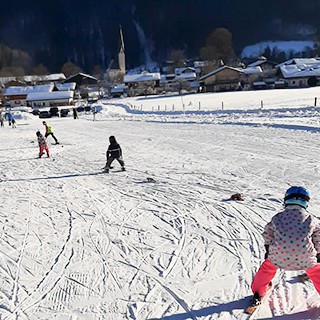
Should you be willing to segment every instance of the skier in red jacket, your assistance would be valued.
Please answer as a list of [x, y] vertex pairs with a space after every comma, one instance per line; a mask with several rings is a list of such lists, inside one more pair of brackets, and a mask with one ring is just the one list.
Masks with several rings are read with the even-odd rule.
[[43, 153], [44, 153], [44, 149], [46, 151], [47, 157], [50, 157], [49, 147], [48, 147], [46, 139], [40, 132], [41, 131], [37, 131], [36, 134], [38, 139], [39, 151], [39, 158], [41, 158]]

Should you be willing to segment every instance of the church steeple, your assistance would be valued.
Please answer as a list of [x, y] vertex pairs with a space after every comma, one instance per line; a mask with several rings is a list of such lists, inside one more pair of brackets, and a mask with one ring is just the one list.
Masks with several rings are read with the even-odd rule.
[[125, 60], [125, 53], [124, 42], [122, 30], [121, 25], [120, 26], [120, 46], [118, 56], [118, 60], [119, 68], [122, 74], [124, 74], [126, 73]]

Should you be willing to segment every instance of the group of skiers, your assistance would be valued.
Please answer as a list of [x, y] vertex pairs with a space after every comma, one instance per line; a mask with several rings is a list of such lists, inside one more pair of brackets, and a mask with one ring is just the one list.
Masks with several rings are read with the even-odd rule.
[[[119, 144], [114, 136], [110, 136], [109, 139], [109, 145], [106, 153], [106, 157], [107, 159], [106, 164], [104, 168], [104, 172], [109, 173], [110, 168], [111, 168], [112, 161], [117, 160], [121, 166], [122, 171], [126, 171], [125, 166], [122, 155], [122, 150]], [[49, 156], [50, 158], [50, 152], [46, 138], [47, 138], [50, 134], [55, 141], [55, 144], [59, 144], [58, 140], [55, 136], [52, 127], [45, 121], [43, 121], [43, 125], [45, 126], [45, 135], [43, 136], [40, 131], [37, 131], [36, 133], [38, 141], [39, 149], [39, 156], [37, 157], [41, 158], [44, 153], [45, 150], [48, 158]]]
[[44, 153], [45, 150], [48, 158], [49, 156], [50, 158], [50, 153], [48, 145], [46, 138], [50, 135], [52, 136], [55, 141], [55, 144], [59, 144], [59, 143], [53, 132], [53, 130], [51, 126], [45, 121], [43, 121], [43, 125], [45, 126], [45, 135], [43, 136], [40, 131], [37, 131], [36, 133], [38, 141], [39, 149], [39, 158], [41, 158]]
[[14, 118], [11, 113], [6, 113], [4, 117], [1, 111], [0, 114], [0, 126], [3, 127], [4, 127], [4, 122], [6, 118], [8, 121], [8, 125], [12, 127], [12, 128], [16, 128], [16, 122]]
[[[284, 199], [284, 210], [275, 215], [272, 219], [266, 226], [262, 235], [264, 239], [266, 252], [264, 261], [260, 267], [253, 280], [251, 287], [253, 294], [253, 298], [251, 307], [254, 308], [261, 304], [263, 298], [272, 286], [272, 281], [278, 269], [289, 270], [305, 270], [307, 276], [312, 282], [316, 290], [320, 293], [320, 225], [315, 217], [307, 211], [310, 196], [309, 192], [306, 188], [299, 186], [292, 186], [286, 191]], [[122, 170], [125, 171], [125, 165], [122, 156], [122, 149], [114, 136], [109, 136], [110, 143], [106, 153], [107, 162], [103, 170], [108, 173], [113, 161], [117, 160], [121, 166]], [[37, 134], [39, 146], [39, 159], [46, 150], [47, 157], [51, 157], [46, 139], [50, 134], [58, 145], [59, 142], [53, 133], [52, 127], [43, 121], [46, 130], [45, 137], [37, 130]]]

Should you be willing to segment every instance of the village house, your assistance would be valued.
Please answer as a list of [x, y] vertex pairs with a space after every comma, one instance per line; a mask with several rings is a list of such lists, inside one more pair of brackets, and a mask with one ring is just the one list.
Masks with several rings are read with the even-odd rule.
[[241, 90], [241, 82], [243, 73], [242, 69], [239, 69], [224, 65], [220, 67], [201, 77], [199, 81], [202, 88], [201, 92], [213, 92], [230, 91]]
[[154, 94], [158, 94], [160, 89], [160, 82], [161, 78], [160, 73], [150, 73], [146, 71], [144, 71], [140, 74], [128, 74], [124, 75], [124, 79], [123, 80], [124, 84], [128, 87], [128, 95], [131, 96], [147, 95]]
[[64, 84], [69, 83], [76, 83], [77, 91], [78, 91], [77, 95], [78, 95], [82, 98], [90, 100], [90, 92], [95, 92], [93, 93], [99, 92], [99, 85], [98, 80], [97, 78], [87, 74], [80, 72], [76, 74], [69, 77], [63, 82]]
[[290, 88], [305, 87], [311, 87], [319, 85], [320, 75], [320, 62], [312, 64], [288, 64], [290, 65], [283, 64], [279, 67], [277, 73], [277, 77], [285, 82], [286, 87]]
[[76, 84], [74, 83], [61, 84], [49, 83], [51, 84], [32, 86], [13, 86], [5, 89], [3, 94], [4, 100], [8, 106], [13, 107], [29, 106], [30, 107], [43, 107], [61, 105], [70, 105], [73, 101]]
[[11, 107], [22, 107], [27, 106], [27, 104], [26, 99], [29, 93], [41, 92], [49, 93], [47, 92], [52, 92], [54, 88], [54, 84], [52, 83], [50, 84], [34, 86], [14, 86], [6, 88], [3, 93], [3, 99], [6, 104]]
[[55, 88], [59, 91], [75, 91], [77, 87], [77, 84], [74, 82], [70, 82], [66, 83], [55, 83]]
[[27, 106], [32, 108], [35, 109], [49, 107], [53, 107], [68, 106], [72, 105], [74, 96], [74, 91], [70, 90], [66, 91], [62, 91], [44, 92], [32, 92], [27, 95], [26, 100]]
[[176, 68], [174, 74], [169, 74], [161, 75], [160, 85], [162, 89], [162, 92], [180, 92], [184, 91], [189, 92], [197, 92], [199, 88], [199, 83], [197, 79], [197, 75], [194, 68], [190, 67], [183, 68]]
[[249, 67], [249, 66], [243, 69], [239, 69], [242, 73], [240, 74], [241, 82], [241, 87], [243, 90], [247, 90], [256, 89], [256, 83], [259, 82], [263, 81], [263, 72], [260, 66], [253, 66]]
[[83, 73], [79, 72], [79, 73], [73, 75], [64, 80], [63, 83], [77, 83], [75, 84], [79, 87], [84, 86], [92, 86], [97, 85], [98, 81], [98, 79], [90, 75]]
[[276, 62], [270, 61], [265, 57], [261, 56], [256, 61], [252, 62], [246, 66], [246, 68], [259, 67], [260, 67], [263, 74], [263, 76], [269, 76], [267, 77], [273, 76], [275, 75], [277, 67], [278, 64]]
[[109, 93], [112, 98], [118, 98], [127, 94], [127, 89], [128, 89], [126, 85], [121, 83], [117, 83], [119, 84], [115, 84], [110, 88], [110, 92]]

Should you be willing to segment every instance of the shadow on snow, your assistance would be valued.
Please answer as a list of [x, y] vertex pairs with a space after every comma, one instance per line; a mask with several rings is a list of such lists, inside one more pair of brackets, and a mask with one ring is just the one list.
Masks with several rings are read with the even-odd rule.
[[226, 303], [224, 303], [214, 306], [206, 307], [199, 310], [191, 310], [190, 312], [177, 314], [169, 316], [167, 316], [159, 318], [150, 318], [147, 320], [180, 320], [193, 319], [197, 317], [205, 317], [211, 315], [218, 314], [222, 312], [227, 311], [229, 312], [236, 309], [240, 309], [244, 310], [245, 306], [249, 305], [252, 296], [248, 296], [239, 300]]
[[9, 179], [0, 179], [0, 182], [14, 182], [33, 181], [44, 180], [59, 179], [70, 178], [79, 177], [90, 176], [94, 176], [102, 174], [106, 174], [103, 172], [95, 172], [91, 173], [86, 173], [80, 174], [82, 173], [73, 174], [69, 174], [57, 176], [38, 177], [32, 178], [27, 178]]
[[[147, 320], [181, 320], [194, 319], [198, 317], [204, 317], [212, 315], [218, 315], [222, 312], [231, 312], [235, 310], [239, 309], [244, 311], [245, 307], [250, 304], [251, 295], [246, 297], [239, 300], [220, 304], [215, 306], [207, 307], [203, 308], [199, 310], [191, 310], [190, 312], [177, 314], [172, 315], [159, 318], [150, 318]], [[274, 319], [289, 320], [314, 319], [319, 319], [320, 313], [320, 309], [315, 307], [308, 310], [296, 312], [291, 314], [275, 316], [265, 318], [261, 318], [261, 320], [270, 320]]]

